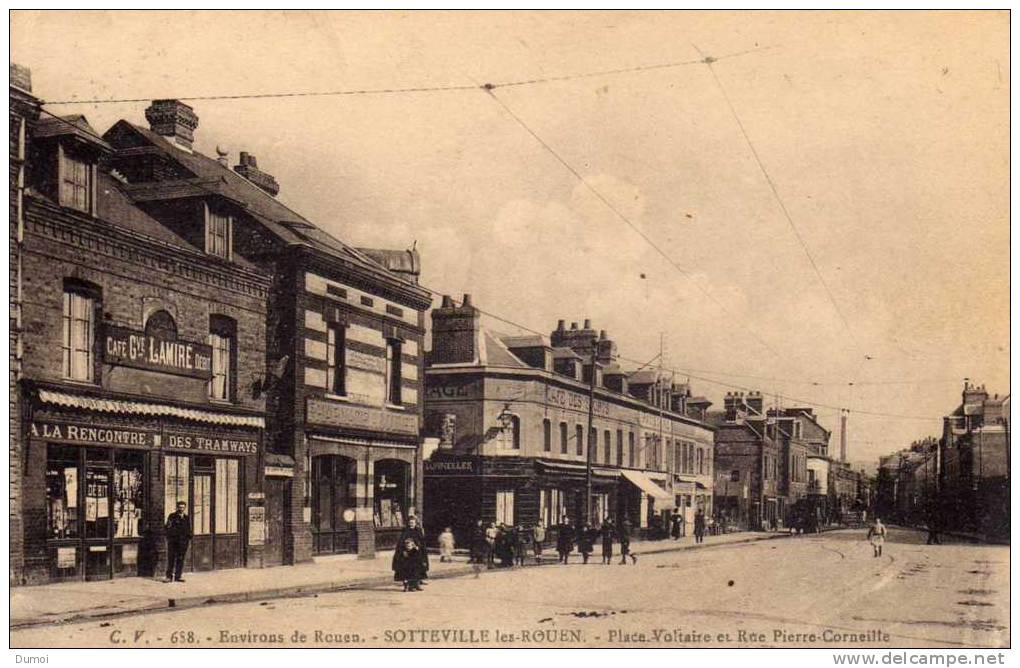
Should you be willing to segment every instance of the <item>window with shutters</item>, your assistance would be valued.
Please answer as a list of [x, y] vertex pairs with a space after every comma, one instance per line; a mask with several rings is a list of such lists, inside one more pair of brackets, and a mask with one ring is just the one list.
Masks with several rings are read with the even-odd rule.
[[61, 145], [58, 147], [59, 177], [58, 192], [59, 202], [62, 206], [76, 209], [91, 215], [95, 215], [95, 164]]

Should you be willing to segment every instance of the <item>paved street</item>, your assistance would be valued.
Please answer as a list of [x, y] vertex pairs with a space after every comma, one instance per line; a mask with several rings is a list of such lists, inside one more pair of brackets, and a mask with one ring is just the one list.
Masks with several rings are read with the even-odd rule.
[[327, 646], [838, 646], [1000, 647], [1008, 644], [1008, 547], [955, 544], [928, 547], [918, 532], [892, 530], [885, 554], [877, 560], [859, 530], [644, 556], [633, 566], [591, 564], [553, 565], [433, 581], [420, 593], [402, 593], [397, 586], [253, 603], [222, 605], [80, 623], [29, 628], [11, 633], [12, 647], [65, 646], [277, 646], [296, 644]]

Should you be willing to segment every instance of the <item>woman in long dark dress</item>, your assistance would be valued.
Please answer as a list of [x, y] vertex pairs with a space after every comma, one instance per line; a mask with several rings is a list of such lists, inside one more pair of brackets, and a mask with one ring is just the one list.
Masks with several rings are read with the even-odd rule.
[[602, 564], [610, 564], [613, 556], [613, 547], [614, 535], [616, 531], [611, 521], [608, 517], [603, 523], [600, 531], [602, 539]]
[[409, 517], [407, 525], [399, 536], [393, 557], [392, 566], [395, 581], [402, 581], [404, 585], [404, 591], [421, 591], [420, 582], [428, 577], [429, 564], [424, 534], [415, 517]]

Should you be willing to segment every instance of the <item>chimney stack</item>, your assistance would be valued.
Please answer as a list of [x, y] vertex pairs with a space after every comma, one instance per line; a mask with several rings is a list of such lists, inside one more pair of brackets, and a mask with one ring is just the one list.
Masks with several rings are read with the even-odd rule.
[[279, 193], [280, 189], [279, 185], [275, 178], [271, 175], [261, 171], [258, 167], [256, 157], [246, 152], [242, 151], [239, 157], [239, 164], [234, 167], [234, 171], [262, 190], [274, 197]]
[[164, 137], [181, 148], [190, 152], [194, 141], [194, 132], [198, 125], [199, 119], [191, 106], [174, 99], [164, 99], [153, 101], [145, 111], [145, 117], [149, 123], [151, 131]]
[[433, 330], [432, 339], [433, 349], [431, 357], [431, 364], [470, 364], [479, 362], [480, 344], [480, 311], [471, 305], [471, 296], [465, 293], [463, 303], [459, 308], [448, 294], [443, 296], [441, 307], [433, 310], [432, 315]]

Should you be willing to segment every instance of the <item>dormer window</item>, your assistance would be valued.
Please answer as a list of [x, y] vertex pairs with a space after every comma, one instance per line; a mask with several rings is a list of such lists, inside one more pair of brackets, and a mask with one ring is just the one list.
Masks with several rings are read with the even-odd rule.
[[213, 210], [207, 203], [205, 207], [206, 229], [205, 241], [207, 253], [229, 260], [232, 256], [232, 216]]
[[58, 187], [59, 203], [63, 206], [76, 209], [90, 215], [94, 215], [95, 189], [95, 163], [89, 161], [82, 155], [69, 150], [61, 143], [58, 147], [59, 155], [59, 180]]

